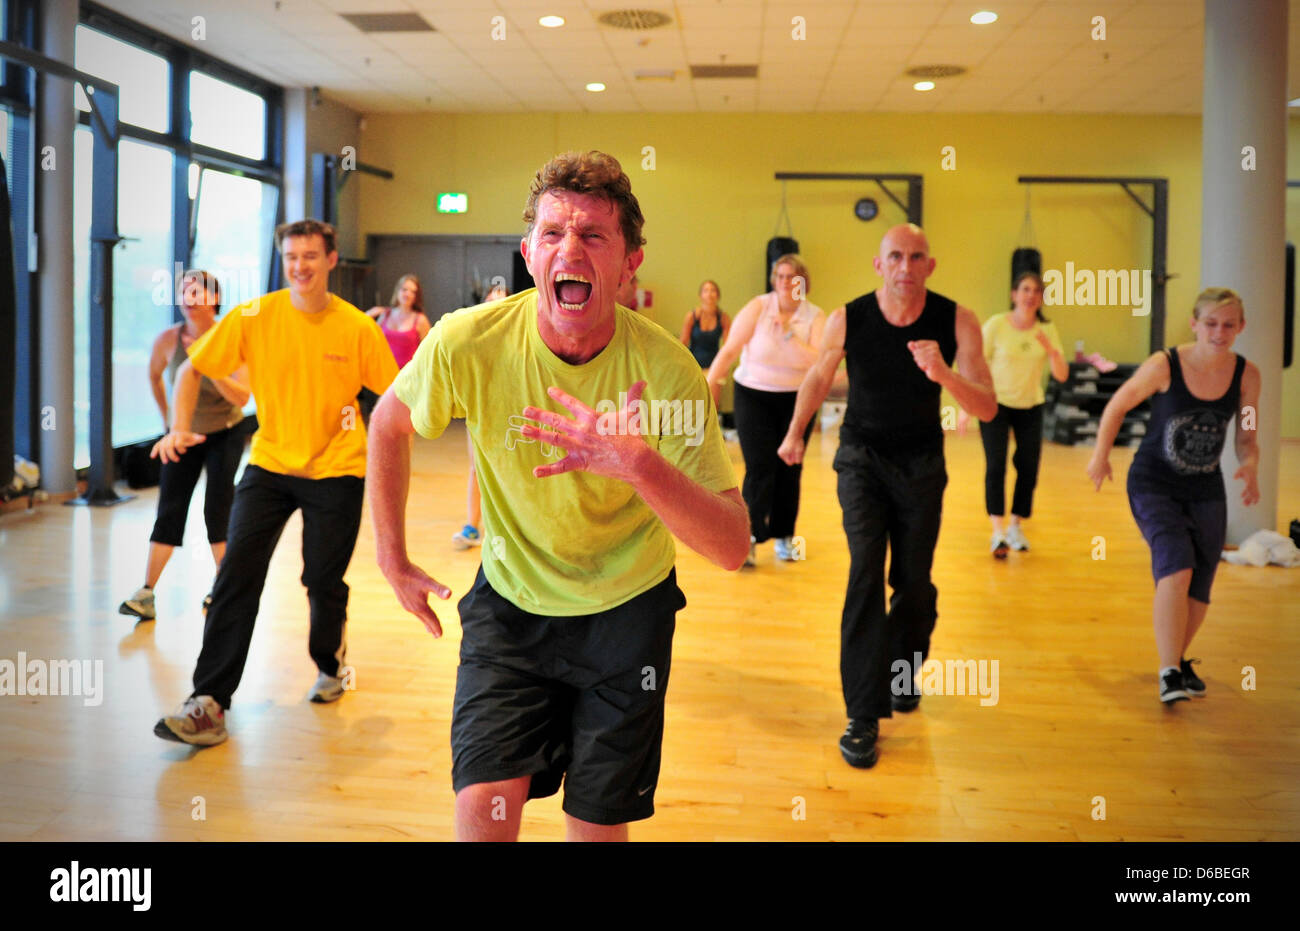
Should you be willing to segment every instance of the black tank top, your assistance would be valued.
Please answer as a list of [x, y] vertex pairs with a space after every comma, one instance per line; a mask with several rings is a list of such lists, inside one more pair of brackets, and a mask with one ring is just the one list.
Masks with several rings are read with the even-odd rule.
[[940, 416], [941, 388], [918, 368], [906, 343], [915, 340], [935, 340], [946, 363], [951, 366], [956, 354], [955, 318], [956, 302], [930, 290], [921, 315], [907, 327], [892, 326], [883, 316], [874, 290], [846, 305], [845, 347], [849, 380], [848, 403], [840, 433], [842, 444], [868, 446], [885, 455], [943, 451], [943, 438]]
[[691, 340], [690, 350], [702, 368], [710, 367], [719, 350], [722, 327], [720, 312], [715, 319], [715, 326], [712, 330], [706, 331], [701, 328], [699, 315], [695, 314], [690, 336]]
[[1207, 401], [1196, 398], [1187, 389], [1176, 348], [1165, 350], [1170, 368], [1170, 386], [1166, 392], [1154, 394], [1150, 399], [1151, 413], [1146, 432], [1130, 467], [1127, 483], [1130, 490], [1167, 495], [1181, 501], [1226, 500], [1226, 495], [1220, 462], [1229, 423], [1237, 414], [1245, 358], [1238, 355], [1232, 381], [1226, 392], [1217, 400]]

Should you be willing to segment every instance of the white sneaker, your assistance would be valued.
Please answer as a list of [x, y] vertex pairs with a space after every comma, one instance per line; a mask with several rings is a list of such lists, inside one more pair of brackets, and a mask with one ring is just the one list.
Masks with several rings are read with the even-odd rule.
[[143, 620], [156, 620], [155, 605], [155, 596], [152, 589], [140, 588], [119, 606], [119, 614], [133, 616]]
[[154, 727], [154, 734], [162, 738], [198, 746], [211, 746], [225, 741], [228, 736], [226, 728], [223, 709], [211, 696], [199, 695], [188, 698], [175, 713], [161, 718]]
[[994, 533], [991, 538], [990, 551], [993, 556], [998, 559], [1005, 559], [1009, 551], [1009, 546], [1007, 541], [1004, 536]]
[[471, 524], [467, 524], [459, 531], [453, 535], [452, 540], [454, 548], [458, 550], [466, 550], [472, 547], [480, 546], [482, 542], [482, 536], [479, 530]]
[[345, 691], [342, 678], [329, 675], [321, 672], [311, 690], [309, 698], [312, 703], [329, 703], [340, 699]]
[[1014, 551], [1029, 551], [1029, 544], [1018, 523], [1008, 524], [1005, 537], [1007, 542]]
[[795, 558], [792, 543], [792, 538], [788, 537], [784, 538], [777, 538], [774, 542], [774, 553], [777, 558], [782, 561], [794, 561]]
[[756, 566], [756, 539], [751, 535], [751, 543], [749, 552], [742, 566], [751, 568]]

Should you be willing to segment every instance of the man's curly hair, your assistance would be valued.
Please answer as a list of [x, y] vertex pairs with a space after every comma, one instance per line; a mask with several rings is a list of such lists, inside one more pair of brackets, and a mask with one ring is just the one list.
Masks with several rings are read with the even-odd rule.
[[642, 232], [644, 218], [636, 198], [632, 193], [630, 180], [617, 160], [608, 154], [593, 150], [583, 153], [572, 151], [558, 155], [540, 169], [533, 179], [523, 217], [527, 225], [525, 236], [530, 236], [537, 216], [537, 205], [543, 194], [552, 191], [569, 191], [605, 199], [612, 203], [618, 212], [621, 230], [629, 253], [643, 246], [645, 242]]

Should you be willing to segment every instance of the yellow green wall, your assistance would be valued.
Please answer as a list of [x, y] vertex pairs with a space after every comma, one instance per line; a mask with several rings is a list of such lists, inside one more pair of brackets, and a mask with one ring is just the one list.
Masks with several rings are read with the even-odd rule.
[[[1188, 315], [1199, 284], [1201, 127], [1199, 117], [849, 114], [560, 114], [367, 115], [359, 155], [394, 172], [392, 181], [361, 175], [361, 233], [498, 233], [522, 231], [520, 216], [532, 175], [550, 156], [567, 149], [600, 149], [620, 158], [647, 217], [642, 285], [654, 291], [653, 317], [676, 333], [703, 277], [719, 281], [725, 310], [734, 311], [763, 288], [761, 272], [765, 243], [774, 232], [782, 193], [774, 171], [909, 172], [925, 175], [924, 222], [938, 266], [929, 286], [988, 316], [1007, 308], [1011, 251], [1017, 246], [1026, 205], [1020, 174], [1119, 174], [1164, 176], [1170, 180], [1169, 250], [1166, 341], [1189, 339]], [[810, 299], [829, 310], [877, 285], [871, 262], [884, 229], [904, 217], [873, 184], [852, 182], [789, 182], [787, 207], [811, 275]], [[1032, 192], [1033, 229], [1047, 269], [1149, 268], [1152, 224], [1119, 187], [1035, 186]], [[1078, 340], [1118, 361], [1140, 361], [1147, 353], [1149, 322], [1126, 307], [1047, 307], [1069, 351]], [[1283, 436], [1300, 436], [1300, 366], [1293, 366], [1284, 378]], [[470, 208], [467, 215], [438, 215], [433, 207], [438, 191], [468, 191]], [[873, 196], [881, 206], [880, 217], [866, 224], [854, 218], [851, 207], [860, 196]], [[1289, 177], [1300, 178], [1300, 120], [1290, 120]], [[1288, 237], [1300, 243], [1299, 190], [1288, 193]], [[944, 146], [955, 147], [956, 170], [941, 168]], [[643, 168], [646, 146], [653, 146], [654, 170]]]

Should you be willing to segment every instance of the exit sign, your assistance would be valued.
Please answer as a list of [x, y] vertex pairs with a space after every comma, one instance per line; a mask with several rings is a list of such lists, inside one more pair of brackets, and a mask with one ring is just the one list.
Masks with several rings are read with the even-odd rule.
[[466, 213], [468, 209], [468, 194], [460, 192], [444, 192], [438, 194], [437, 203], [437, 209], [439, 213]]

